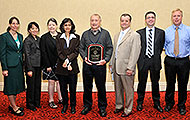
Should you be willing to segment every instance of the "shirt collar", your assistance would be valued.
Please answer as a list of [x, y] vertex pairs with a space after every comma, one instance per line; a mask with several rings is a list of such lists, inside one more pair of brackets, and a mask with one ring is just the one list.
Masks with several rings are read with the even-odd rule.
[[[72, 38], [76, 38], [76, 36], [75, 35], [71, 33], [69, 39], [70, 41]], [[59, 37], [61, 38], [65, 38], [63, 39], [67, 40], [65, 33], [64, 33]]]
[[129, 31], [130, 27], [128, 27], [128, 28], [124, 30], [124, 32], [122, 29], [121, 32], [123, 31], [124, 33], [125, 34]]
[[[178, 27], [178, 29], [182, 29], [183, 25], [182, 22]], [[176, 27], [174, 24], [172, 25], [175, 30], [176, 30], [177, 25]]]
[[149, 31], [151, 29], [152, 29], [153, 32], [155, 30], [155, 26], [151, 27], [153, 28], [149, 28], [147, 25], [146, 29]]

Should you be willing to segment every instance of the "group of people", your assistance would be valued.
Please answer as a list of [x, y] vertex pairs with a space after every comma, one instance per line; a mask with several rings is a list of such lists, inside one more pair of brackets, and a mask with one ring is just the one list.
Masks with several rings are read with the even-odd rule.
[[122, 14], [120, 18], [120, 24], [121, 30], [114, 36], [113, 45], [109, 32], [101, 27], [101, 16], [98, 14], [93, 14], [90, 18], [90, 24], [91, 28], [85, 31], [82, 35], [81, 40], [79, 35], [75, 33], [75, 26], [73, 21], [69, 18], [65, 18], [60, 25], [60, 29], [61, 33], [57, 31], [57, 22], [54, 18], [50, 18], [47, 23], [48, 32], [41, 36], [41, 38], [37, 36], [40, 30], [39, 25], [35, 22], [30, 22], [28, 25], [28, 34], [23, 43], [23, 36], [18, 31], [20, 23], [17, 17], [10, 17], [8, 31], [0, 36], [0, 57], [2, 69], [2, 73], [4, 77], [4, 94], [7, 95], [10, 102], [9, 110], [14, 114], [20, 116], [24, 115], [24, 108], [18, 107], [16, 104], [16, 95], [25, 90], [24, 79], [24, 72], [25, 70], [27, 87], [26, 92], [26, 108], [35, 111], [39, 108], [41, 108], [40, 102], [41, 90], [41, 72], [42, 70], [44, 80], [48, 80], [49, 106], [52, 108], [57, 108], [53, 98], [55, 86], [56, 85], [58, 96], [58, 103], [62, 104], [63, 106], [61, 113], [66, 113], [68, 108], [68, 86], [69, 84], [71, 114], [76, 114], [76, 97], [77, 75], [79, 72], [79, 67], [77, 61], [79, 53], [83, 60], [83, 67], [82, 71], [84, 88], [83, 101], [84, 107], [80, 114], [86, 115], [92, 108], [92, 98], [93, 78], [95, 78], [95, 82], [98, 92], [98, 106], [100, 116], [105, 117], [107, 114], [106, 109], [107, 105], [106, 90], [105, 86], [106, 80], [106, 64], [110, 61], [109, 66], [113, 74], [116, 100], [114, 114], [121, 112], [123, 112], [121, 117], [128, 117], [132, 112], [134, 97], [134, 78], [136, 70], [136, 63], [138, 70], [138, 78], [139, 82], [137, 91], [138, 95], [137, 103], [137, 110], [142, 112], [148, 73], [149, 71], [152, 84], [152, 96], [154, 104], [154, 108], [160, 112], [164, 112], [160, 104], [159, 84], [161, 65], [161, 54], [164, 48], [166, 54], [165, 61], [165, 72], [167, 85], [165, 98], [166, 104], [164, 110], [169, 112], [175, 104], [174, 97], [176, 78], [177, 74], [178, 86], [178, 105], [180, 115], [186, 115], [186, 108], [185, 104], [187, 99], [187, 85], [189, 77], [189, 72], [190, 36], [190, 28], [182, 23], [183, 12], [179, 9], [173, 10], [171, 16], [173, 24], [165, 30], [155, 27], [156, 17], [155, 12], [150, 11], [145, 14], [145, 19], [146, 27], [135, 32], [130, 28], [132, 19], [131, 14]]

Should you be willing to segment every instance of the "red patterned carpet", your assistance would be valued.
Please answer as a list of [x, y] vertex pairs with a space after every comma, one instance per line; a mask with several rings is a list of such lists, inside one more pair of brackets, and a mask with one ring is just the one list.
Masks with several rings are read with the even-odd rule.
[[[8, 111], [8, 108], [9, 104], [7, 96], [5, 96], [1, 91], [0, 94], [0, 120], [4, 119], [7, 120], [13, 119], [22, 120], [30, 119], [35, 120], [51, 120], [49, 119], [58, 120], [62, 120], [60, 119], [67, 120], [65, 119], [74, 120], [82, 120], [80, 119], [87, 120], [96, 120], [100, 119], [109, 120], [117, 120], [124, 119], [120, 117], [122, 113], [118, 114], [114, 114], [113, 112], [115, 108], [114, 106], [115, 104], [115, 93], [113, 92], [108, 92], [107, 95], [108, 104], [107, 111], [108, 114], [107, 117], [103, 118], [98, 114], [97, 101], [97, 93], [93, 93], [93, 103], [92, 110], [86, 115], [81, 115], [80, 113], [82, 109], [83, 104], [82, 103], [82, 99], [83, 93], [78, 91], [77, 96], [77, 105], [76, 110], [77, 110], [76, 114], [72, 115], [70, 112], [70, 108], [68, 109], [67, 114], [61, 114], [62, 105], [57, 105], [60, 107], [56, 109], [50, 109], [48, 106], [48, 93], [46, 92], [42, 92], [41, 99], [41, 104], [42, 108], [39, 109], [35, 112], [26, 109], [25, 102], [26, 101], [25, 96], [25, 92], [18, 95], [17, 97], [18, 105], [24, 108], [25, 115], [23, 116], [19, 116], [19, 117], [12, 114]], [[177, 119], [186, 120], [190, 120], [190, 92], [188, 92], [188, 97], [186, 105], [187, 107], [187, 111], [186, 115], [183, 116], [178, 113], [177, 109], [177, 105], [175, 104], [174, 108], [169, 112], [160, 113], [156, 111], [153, 107], [151, 96], [151, 92], [147, 92], [146, 95], [144, 103], [144, 107], [143, 111], [140, 112], [136, 110], [136, 105], [137, 105], [136, 101], [137, 97], [137, 93], [135, 93], [134, 104], [132, 115], [125, 119], [142, 120], [159, 120], [164, 119], [171, 120]], [[161, 105], [164, 109], [165, 104], [164, 101], [165, 92], [161, 92]], [[175, 98], [177, 102], [177, 97], [176, 98], [175, 96]]]

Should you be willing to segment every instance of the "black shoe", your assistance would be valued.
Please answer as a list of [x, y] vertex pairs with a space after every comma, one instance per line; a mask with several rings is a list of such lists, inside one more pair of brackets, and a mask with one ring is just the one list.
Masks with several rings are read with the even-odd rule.
[[186, 109], [184, 108], [179, 108], [179, 112], [181, 115], [185, 115], [186, 113]]
[[62, 114], [66, 113], [68, 106], [69, 105], [64, 105], [61, 111]]
[[100, 111], [100, 116], [102, 117], [106, 117], [107, 113], [105, 109], [100, 109], [99, 113]]
[[142, 104], [138, 104], [137, 107], [137, 111], [142, 111], [143, 109], [143, 105]]
[[18, 109], [17, 109], [15, 112], [12, 108], [11, 113], [18, 116], [23, 116], [24, 114], [24, 112]]
[[154, 105], [154, 108], [158, 110], [159, 112], [163, 112], [163, 110], [160, 105]]
[[53, 101], [49, 103], [49, 106], [54, 109], [56, 109], [58, 106], [53, 102], [55, 101]]
[[118, 113], [124, 110], [124, 108], [120, 108], [122, 109], [116, 109], [114, 110], [114, 114]]
[[36, 105], [37, 108], [41, 108], [41, 105]]
[[27, 106], [27, 109], [29, 109], [33, 111], [37, 111], [38, 110], [34, 107], [36, 106]]
[[[9, 111], [12, 111], [13, 109], [9, 104], [8, 110], [9, 108]], [[20, 107], [18, 109], [22, 111], [24, 111], [24, 108]]]
[[168, 112], [173, 108], [173, 105], [166, 105], [164, 109], [167, 113]]
[[90, 111], [91, 111], [92, 108], [90, 107], [85, 107], [81, 112], [81, 114], [85, 115]]
[[58, 104], [63, 104], [63, 100], [61, 99], [62, 100], [58, 100]]
[[127, 117], [131, 115], [133, 113], [126, 114], [124, 111], [121, 116], [122, 117]]
[[76, 111], [75, 107], [71, 107], [71, 114], [75, 114], [76, 112]]

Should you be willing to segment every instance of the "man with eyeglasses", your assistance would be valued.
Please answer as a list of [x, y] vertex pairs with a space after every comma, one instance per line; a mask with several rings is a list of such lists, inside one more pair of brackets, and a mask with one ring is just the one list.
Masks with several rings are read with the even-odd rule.
[[152, 96], [154, 104], [154, 108], [160, 112], [163, 112], [163, 110], [161, 106], [160, 105], [160, 101], [159, 84], [161, 65], [161, 55], [163, 48], [165, 40], [165, 32], [162, 30], [154, 26], [155, 24], [156, 19], [156, 15], [155, 12], [151, 11], [150, 11], [145, 14], [145, 22], [147, 26], [144, 28], [137, 31], [140, 34], [141, 38], [141, 51], [138, 62], [137, 61], [138, 73], [138, 82], [139, 80], [137, 91], [138, 95], [137, 104], [137, 109], [138, 111], [142, 111], [143, 109], [143, 104], [145, 93], [146, 86], [148, 74], [149, 71], [152, 84]]

